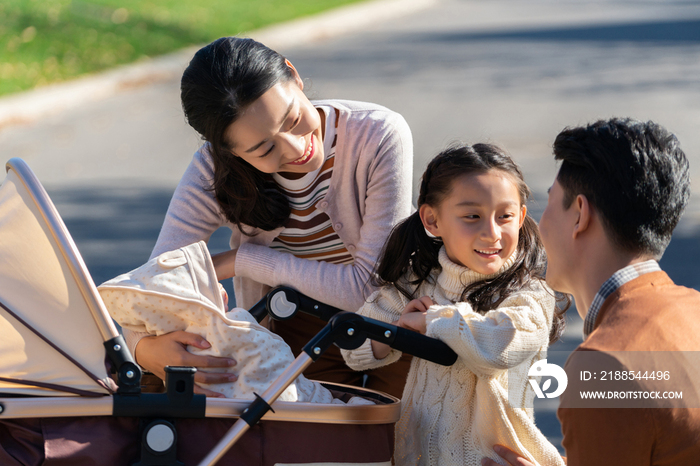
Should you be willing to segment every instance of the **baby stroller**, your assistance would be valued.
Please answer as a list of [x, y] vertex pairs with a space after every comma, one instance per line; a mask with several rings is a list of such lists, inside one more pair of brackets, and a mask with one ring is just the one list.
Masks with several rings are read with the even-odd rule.
[[266, 466], [296, 464], [390, 465], [393, 452], [393, 426], [400, 414], [400, 400], [380, 392], [334, 384], [325, 384], [340, 399], [358, 396], [374, 401], [374, 405], [352, 405], [274, 402], [281, 392], [332, 344], [349, 349], [357, 347], [369, 337], [389, 344], [398, 349], [449, 366], [457, 357], [444, 343], [411, 332], [326, 306], [285, 287], [276, 288], [250, 311], [260, 320], [269, 312], [275, 318], [289, 318], [300, 309], [329, 321], [328, 325], [311, 341], [293, 364], [257, 400], [215, 399], [193, 394], [195, 368], [168, 367], [165, 393], [146, 393], [142, 388], [142, 374], [108, 314], [75, 245], [49, 197], [27, 165], [15, 157], [6, 164], [7, 176], [0, 188], [0, 465], [24, 465], [193, 465], [226, 464]]

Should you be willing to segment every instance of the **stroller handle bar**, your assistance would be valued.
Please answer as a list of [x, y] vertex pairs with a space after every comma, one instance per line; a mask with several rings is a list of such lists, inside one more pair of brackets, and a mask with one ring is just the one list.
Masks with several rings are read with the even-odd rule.
[[386, 344], [395, 349], [441, 365], [450, 366], [456, 361], [457, 355], [446, 343], [407, 329], [339, 309], [317, 301], [289, 287], [281, 286], [273, 289], [249, 310], [259, 322], [268, 314], [275, 320], [288, 320], [299, 311], [309, 314], [329, 322], [330, 327], [321, 332], [307, 344], [304, 350], [314, 361], [321, 355], [313, 350], [325, 351], [327, 347], [320, 346], [325, 340], [325, 333], [333, 332], [333, 343], [343, 349], [355, 349], [362, 345], [367, 338]]
[[303, 349], [315, 362], [332, 342], [342, 349], [350, 350], [358, 348], [368, 339], [384, 343], [395, 349], [440, 365], [450, 366], [456, 362], [457, 355], [447, 344], [441, 341], [407, 329], [349, 312], [341, 312], [332, 317], [327, 326], [308, 343]]

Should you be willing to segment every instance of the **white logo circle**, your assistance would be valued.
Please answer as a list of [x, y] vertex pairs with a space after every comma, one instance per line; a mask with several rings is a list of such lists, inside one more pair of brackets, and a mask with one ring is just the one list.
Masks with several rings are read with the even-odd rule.
[[537, 380], [530, 378], [529, 382], [535, 392], [537, 398], [555, 398], [560, 396], [565, 390], [568, 384], [568, 378], [566, 372], [559, 366], [555, 364], [548, 364], [546, 358], [537, 362], [528, 370], [528, 377], [554, 377], [557, 381], [557, 386], [556, 390], [550, 393], [545, 393], [551, 385], [551, 379], [547, 379], [541, 388], [538, 384]]

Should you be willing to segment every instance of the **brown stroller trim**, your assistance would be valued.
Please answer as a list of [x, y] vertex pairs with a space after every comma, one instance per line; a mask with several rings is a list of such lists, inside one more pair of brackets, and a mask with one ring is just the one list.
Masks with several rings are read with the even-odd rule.
[[[132, 465], [138, 458], [142, 465], [148, 458], [142, 454], [144, 432], [152, 424], [147, 420], [131, 417], [81, 417], [0, 421], [0, 463], [4, 466], [119, 466]], [[223, 465], [254, 465], [273, 466], [277, 464], [328, 464], [389, 466], [393, 450], [393, 429], [381, 424], [369, 425], [348, 424], [341, 426], [320, 423], [272, 422], [265, 420], [248, 431], [243, 439], [231, 448], [217, 463]], [[154, 455], [150, 464], [174, 464], [197, 465], [201, 460], [204, 452], [210, 451], [231, 426], [233, 419], [175, 419], [167, 420], [176, 430], [175, 462], [166, 460], [163, 455]], [[9, 438], [9, 428], [15, 435]]]

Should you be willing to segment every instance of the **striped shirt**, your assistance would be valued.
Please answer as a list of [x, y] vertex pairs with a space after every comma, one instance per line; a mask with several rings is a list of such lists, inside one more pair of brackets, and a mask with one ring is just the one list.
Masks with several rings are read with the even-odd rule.
[[585, 318], [584, 325], [584, 339], [593, 331], [598, 314], [605, 300], [619, 288], [626, 283], [644, 274], [662, 270], [656, 260], [650, 260], [633, 264], [623, 268], [616, 272], [604, 283], [596, 294]]
[[291, 214], [278, 237], [274, 239], [270, 246], [272, 249], [288, 252], [299, 258], [342, 264], [352, 264], [354, 260], [335, 230], [330, 218], [323, 210], [323, 201], [329, 188], [334, 164], [339, 113], [336, 109], [326, 112], [326, 120], [324, 141], [325, 161], [319, 169], [309, 173], [298, 179], [291, 180], [274, 173], [273, 178], [289, 201], [291, 209]]

